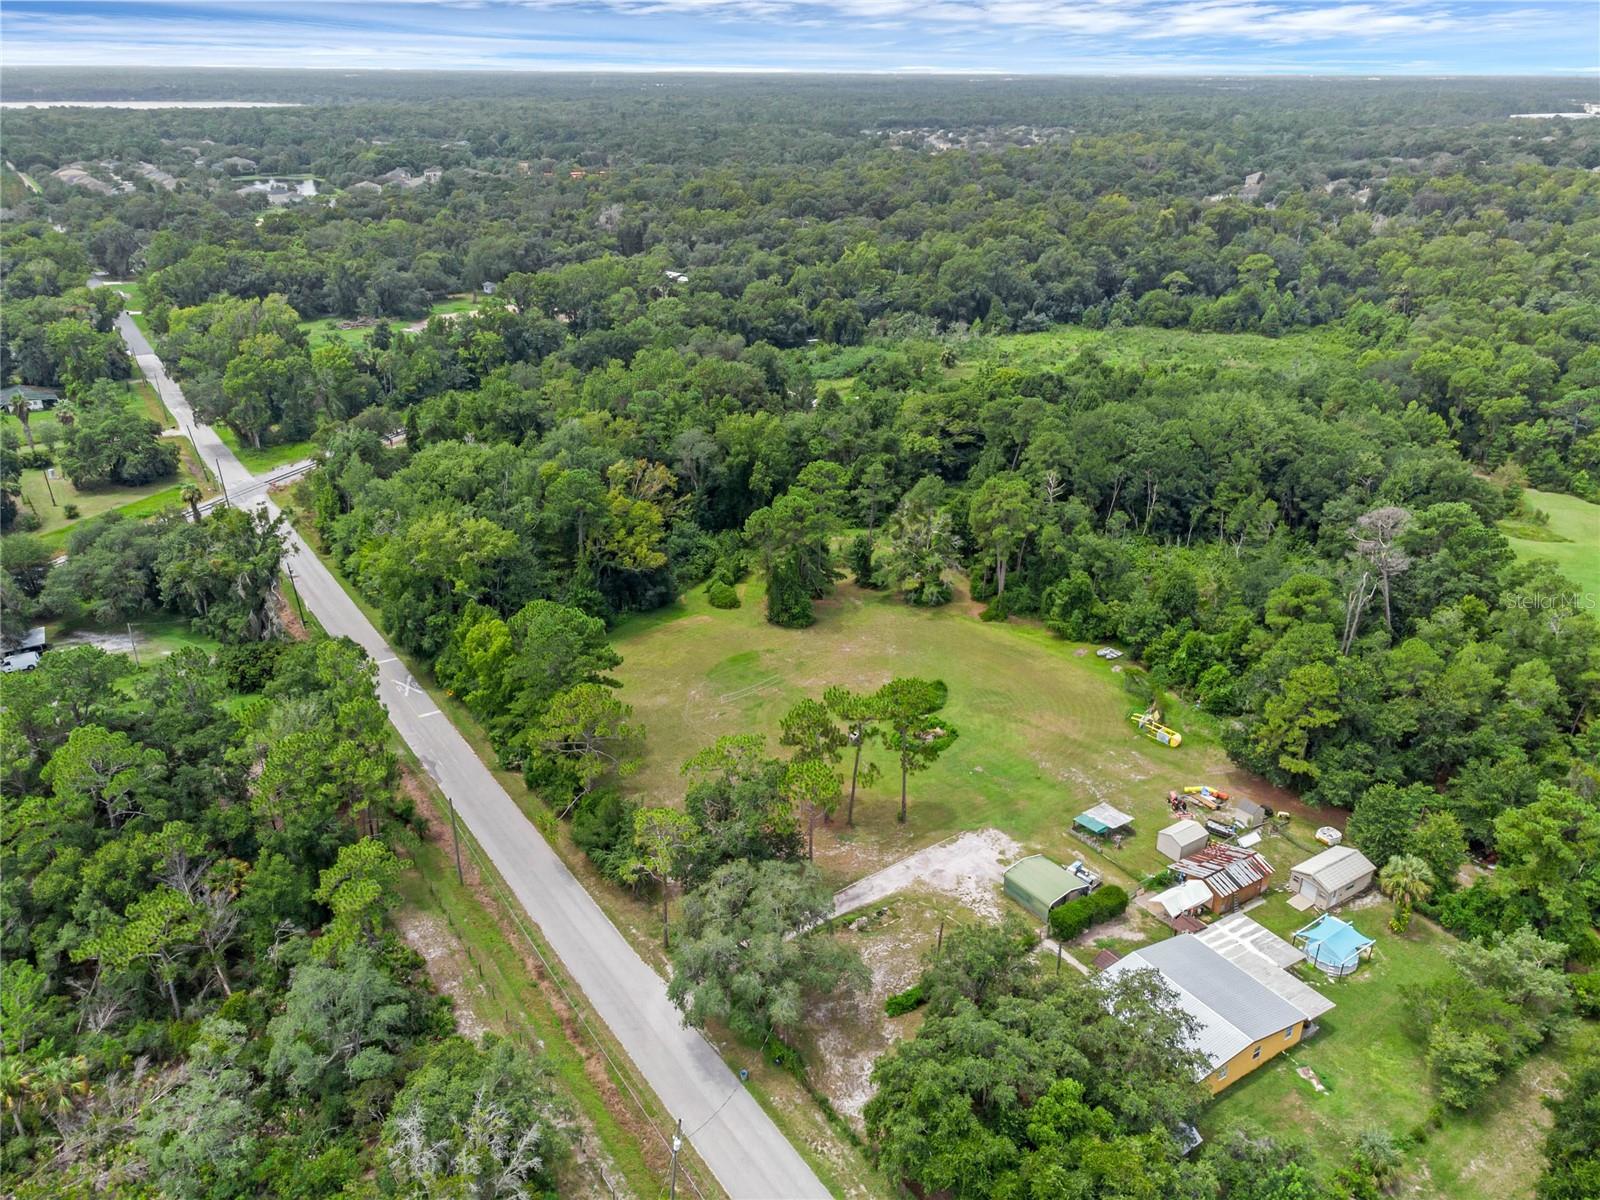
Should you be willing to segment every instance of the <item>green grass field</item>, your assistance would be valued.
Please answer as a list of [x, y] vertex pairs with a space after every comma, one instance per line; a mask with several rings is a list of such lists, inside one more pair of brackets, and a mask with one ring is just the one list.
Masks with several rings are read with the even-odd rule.
[[[313, 347], [332, 341], [342, 341], [352, 346], [364, 345], [370, 337], [373, 327], [340, 328], [341, 322], [353, 319], [345, 316], [331, 316], [300, 322], [300, 328], [306, 333], [308, 342]], [[425, 320], [437, 316], [466, 312], [476, 308], [485, 299], [480, 293], [451, 296], [432, 305]], [[397, 329], [404, 329], [416, 323], [405, 319], [390, 319], [390, 324]]]
[[311, 440], [280, 443], [268, 443], [259, 450], [241, 441], [235, 432], [219, 422], [214, 428], [223, 442], [230, 447], [243, 465], [254, 474], [260, 474], [314, 455], [318, 448]]
[[689, 755], [722, 734], [764, 732], [774, 753], [780, 717], [797, 699], [819, 696], [831, 683], [871, 690], [897, 674], [944, 679], [951, 695], [946, 713], [962, 736], [937, 765], [911, 780], [908, 824], [897, 824], [899, 771], [880, 749], [884, 779], [858, 799], [855, 832], [838, 822], [819, 829], [817, 861], [834, 881], [847, 881], [959, 831], [994, 826], [1031, 849], [1069, 858], [1091, 849], [1068, 829], [1076, 813], [1105, 800], [1135, 816], [1135, 834], [1119, 849], [1099, 847], [1097, 857], [1127, 877], [1141, 877], [1166, 865], [1154, 847], [1155, 833], [1170, 822], [1165, 796], [1184, 784], [1206, 782], [1274, 802], [1273, 789], [1231, 765], [1217, 743], [1212, 719], [1181, 704], [1167, 711], [1167, 721], [1185, 735], [1183, 747], [1163, 748], [1139, 735], [1127, 717], [1141, 705], [1122, 689], [1118, 672], [1084, 646], [1065, 643], [1035, 624], [979, 622], [973, 605], [960, 600], [937, 610], [918, 610], [891, 596], [844, 586], [817, 606], [818, 622], [806, 631], [781, 630], [764, 622], [761, 583], [741, 584], [742, 609], [714, 610], [698, 588], [676, 607], [625, 623], [613, 635], [624, 662], [616, 674], [648, 737], [644, 768], [627, 783], [636, 800], [651, 804], [676, 804], [684, 791], [679, 766]]
[[1548, 559], [1583, 590], [1591, 604], [1600, 604], [1600, 506], [1566, 494], [1527, 490], [1524, 495], [1527, 504], [1549, 515], [1548, 525], [1507, 522], [1501, 524], [1514, 551], [1524, 559]]
[[[63, 476], [46, 481], [43, 471], [30, 470], [22, 473], [21, 482], [23, 507], [39, 516], [42, 524], [35, 533], [47, 542], [63, 542], [72, 529], [84, 521], [117, 510], [130, 519], [143, 519], [183, 504], [181, 493], [184, 483], [169, 478], [138, 487], [114, 487], [80, 491]], [[77, 504], [79, 516], [70, 520], [64, 511], [67, 504]], [[207, 485], [203, 489], [209, 497], [215, 489]], [[187, 474], [180, 471], [180, 480]]]

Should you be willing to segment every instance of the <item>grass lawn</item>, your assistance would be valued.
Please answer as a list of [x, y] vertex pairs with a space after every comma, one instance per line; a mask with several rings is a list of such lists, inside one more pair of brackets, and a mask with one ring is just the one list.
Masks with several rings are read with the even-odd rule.
[[310, 457], [317, 452], [318, 447], [310, 440], [281, 443], [268, 443], [259, 450], [241, 442], [236, 433], [224, 424], [218, 423], [213, 427], [223, 442], [230, 447], [243, 465], [254, 474], [262, 474], [278, 467]]
[[343, 341], [352, 346], [363, 345], [368, 339], [372, 330], [371, 326], [352, 328], [340, 328], [340, 323], [351, 318], [342, 317], [328, 317], [314, 320], [300, 322], [300, 328], [306, 333], [308, 342], [313, 347], [332, 341]]
[[1566, 494], [1530, 490], [1523, 492], [1528, 504], [1548, 514], [1548, 525], [1503, 522], [1501, 527], [1516, 554], [1523, 559], [1548, 559], [1582, 589], [1591, 604], [1600, 603], [1600, 506]]
[[[1391, 908], [1386, 901], [1340, 914], [1377, 941], [1372, 960], [1351, 976], [1335, 982], [1311, 970], [1305, 975], [1338, 1006], [1320, 1019], [1320, 1033], [1228, 1089], [1204, 1114], [1200, 1129], [1210, 1139], [1234, 1129], [1300, 1139], [1318, 1167], [1329, 1169], [1341, 1162], [1353, 1140], [1367, 1128], [1384, 1128], [1401, 1141], [1423, 1128], [1433, 1103], [1424, 1049], [1404, 1028], [1401, 988], [1441, 978], [1450, 970], [1443, 951], [1454, 939], [1425, 918], [1415, 918], [1408, 933], [1397, 936], [1386, 927]], [[1426, 1141], [1407, 1150], [1399, 1195], [1467, 1200], [1496, 1200], [1529, 1196], [1541, 1162], [1540, 1144], [1548, 1119], [1540, 1098], [1557, 1090], [1567, 1052], [1559, 1045], [1532, 1058], [1498, 1085], [1482, 1110], [1464, 1115], [1445, 1109], [1440, 1128], [1428, 1130]], [[1277, 892], [1248, 915], [1284, 937], [1313, 919], [1289, 907], [1287, 893]], [[1320, 1093], [1295, 1073], [1298, 1066], [1313, 1069], [1328, 1091]]]
[[125, 298], [126, 310], [132, 313], [142, 313], [148, 303], [142, 284], [136, 281], [123, 283], [117, 283], [114, 289]]
[[[818, 623], [802, 631], [781, 630], [764, 621], [762, 583], [741, 584], [741, 609], [713, 610], [699, 588], [674, 607], [620, 624], [612, 638], [624, 661], [616, 674], [647, 735], [644, 765], [627, 786], [641, 804], [676, 804], [684, 791], [679, 766], [689, 755], [723, 734], [763, 732], [776, 752], [780, 716], [799, 699], [819, 696], [830, 683], [871, 690], [897, 674], [943, 679], [951, 692], [946, 714], [962, 736], [931, 770], [911, 778], [908, 823], [897, 824], [899, 769], [880, 749], [884, 778], [858, 799], [854, 832], [840, 822], [818, 828], [817, 862], [838, 885], [957, 832], [994, 826], [1032, 850], [1067, 858], [1088, 853], [1118, 879], [1146, 876], [1166, 865], [1154, 846], [1157, 831], [1171, 822], [1165, 797], [1170, 789], [1202, 781], [1274, 803], [1276, 791], [1228, 762], [1210, 718], [1180, 703], [1168, 705], [1166, 721], [1185, 735], [1180, 749], [1165, 748], [1139, 735], [1127, 717], [1142, 706], [1123, 689], [1116, 666], [1093, 656], [1092, 647], [1066, 643], [1032, 623], [983, 624], [963, 599], [934, 610], [915, 609], [890, 595], [843, 585], [817, 607]], [[1135, 816], [1134, 833], [1120, 849], [1088, 844], [1069, 830], [1075, 814], [1104, 800]]]
[[[28, 470], [21, 473], [21, 507], [40, 516], [41, 526], [35, 533], [48, 544], [63, 544], [71, 529], [82, 522], [115, 510], [132, 519], [144, 519], [182, 505], [182, 489], [189, 482], [198, 482], [207, 498], [217, 491], [211, 476], [199, 465], [188, 437], [177, 437], [180, 448], [179, 472], [174, 476], [136, 487], [109, 486], [104, 488], [80, 490], [61, 474], [47, 481], [42, 470]], [[135, 392], [146, 405], [165, 411], [151, 389], [148, 396]], [[69, 504], [76, 504], [79, 516], [69, 519], [64, 508]]]

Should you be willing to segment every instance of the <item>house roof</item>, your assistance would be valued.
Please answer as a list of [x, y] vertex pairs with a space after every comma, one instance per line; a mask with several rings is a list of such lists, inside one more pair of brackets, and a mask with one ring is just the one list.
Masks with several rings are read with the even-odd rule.
[[1286, 969], [1306, 958], [1301, 951], [1246, 915], [1234, 914], [1213, 923], [1197, 936], [1201, 941], [1297, 1008], [1309, 1018], [1320, 1016], [1335, 1006], [1332, 1002]]
[[1076, 818], [1076, 822], [1097, 833], [1109, 832], [1132, 824], [1134, 818], [1106, 803], [1099, 803], [1090, 808]]
[[1258, 852], [1223, 843], [1213, 843], [1176, 862], [1172, 868], [1187, 880], [1203, 880], [1212, 893], [1219, 897], [1226, 897], [1273, 874], [1273, 869]]
[[1109, 978], [1140, 969], [1155, 969], [1175, 995], [1177, 1005], [1196, 1021], [1194, 1044], [1209, 1064], [1206, 1073], [1235, 1056], [1256, 1041], [1280, 1032], [1306, 1018], [1302, 1011], [1193, 935], [1185, 934], [1132, 951], [1103, 972]]
[[1197, 832], [1202, 840], [1209, 837], [1200, 822], [1184, 819], [1160, 830], [1158, 836], [1172, 835], [1185, 842], [1194, 841]]
[[1329, 849], [1293, 867], [1294, 873], [1312, 877], [1321, 887], [1329, 891], [1335, 891], [1375, 871], [1375, 865], [1355, 848], [1341, 845]]
[[1055, 862], [1042, 855], [1035, 855], [1023, 859], [1006, 870], [1004, 877], [1007, 883], [1052, 906], [1069, 894], [1087, 889], [1086, 882]]

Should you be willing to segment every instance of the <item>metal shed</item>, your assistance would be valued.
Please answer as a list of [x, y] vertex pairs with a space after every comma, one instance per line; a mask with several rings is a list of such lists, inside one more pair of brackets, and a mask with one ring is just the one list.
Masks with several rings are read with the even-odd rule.
[[1003, 885], [1005, 894], [1042, 920], [1048, 919], [1050, 910], [1071, 897], [1089, 892], [1090, 883], [1042, 855], [1034, 855], [1021, 860], [1005, 871]]
[[1092, 832], [1101, 835], [1119, 830], [1133, 823], [1133, 817], [1106, 803], [1099, 803], [1075, 817], [1075, 824]]
[[1208, 833], [1200, 823], [1190, 820], [1181, 820], [1163, 829], [1158, 833], [1156, 843], [1158, 851], [1171, 860], [1176, 861], [1187, 857], [1204, 846], [1209, 839]]

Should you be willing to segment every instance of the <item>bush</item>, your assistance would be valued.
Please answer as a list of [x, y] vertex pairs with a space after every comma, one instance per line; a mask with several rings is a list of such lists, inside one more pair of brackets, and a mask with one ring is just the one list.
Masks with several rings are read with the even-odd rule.
[[1004, 598], [999, 598], [987, 605], [980, 614], [980, 620], [987, 622], [1005, 622], [1009, 616], [1009, 609]]
[[63, 514], [68, 520], [77, 519], [80, 515], [80, 509], [77, 504], [69, 502], [63, 505]]
[[1121, 914], [1127, 908], [1129, 897], [1125, 890], [1115, 885], [1106, 885], [1095, 891], [1068, 901], [1052, 910], [1050, 916], [1050, 926], [1053, 937], [1062, 941], [1072, 940], [1093, 926]]
[[1576, 1010], [1583, 1018], [1600, 1019], [1600, 970], [1571, 977], [1569, 982]]
[[278, 660], [287, 644], [280, 641], [226, 643], [217, 651], [216, 662], [232, 691], [246, 694], [259, 692], [274, 675]]
[[719, 609], [738, 609], [741, 603], [735, 588], [721, 579], [714, 579], [707, 585], [706, 593], [712, 607]]
[[912, 1011], [926, 1003], [927, 998], [924, 980], [903, 991], [887, 997], [885, 1001], [885, 1011], [889, 1017], [897, 1017]]

